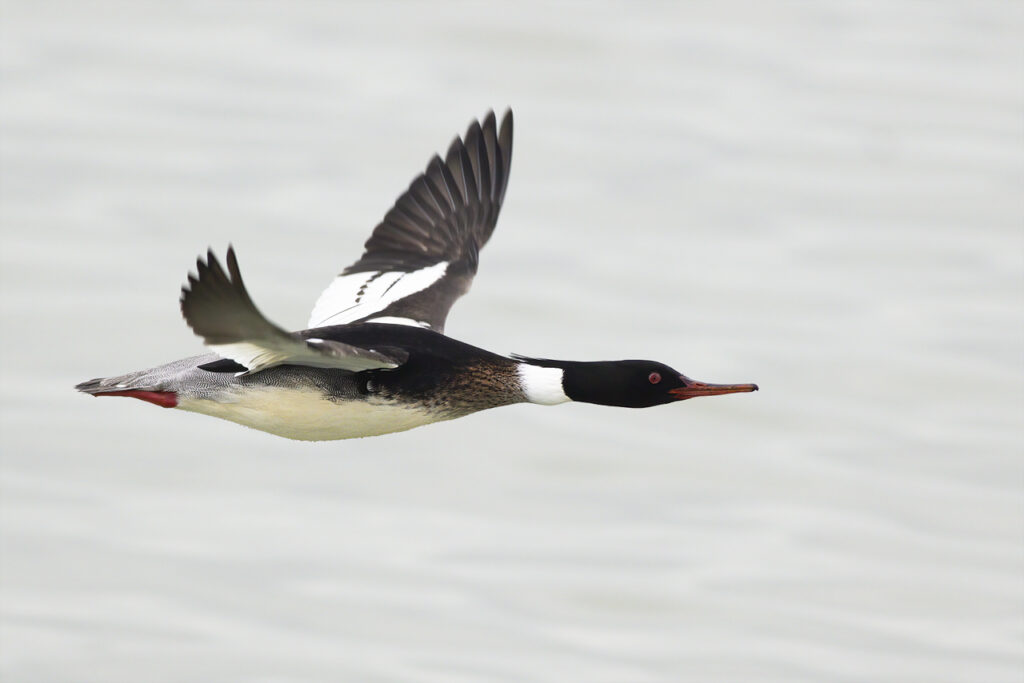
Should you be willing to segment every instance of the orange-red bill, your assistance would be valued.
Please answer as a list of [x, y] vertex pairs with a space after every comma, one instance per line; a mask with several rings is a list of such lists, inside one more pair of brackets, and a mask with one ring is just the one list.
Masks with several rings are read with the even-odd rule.
[[685, 400], [689, 398], [758, 391], [758, 386], [752, 383], [736, 384], [713, 384], [696, 381], [681, 375], [684, 386], [672, 389], [668, 392], [677, 400]]

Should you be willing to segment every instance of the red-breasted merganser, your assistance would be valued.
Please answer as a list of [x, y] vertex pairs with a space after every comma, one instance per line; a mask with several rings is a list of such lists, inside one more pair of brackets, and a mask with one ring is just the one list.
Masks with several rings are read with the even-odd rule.
[[226, 271], [211, 250], [197, 261], [197, 271], [182, 288], [181, 309], [186, 322], [213, 352], [128, 374], [83, 382], [75, 388], [91, 395], [133, 397], [165, 407], [207, 414], [295, 440], [335, 440], [397, 432], [499, 406], [525, 402], [549, 405], [570, 401], [639, 408], [704, 396], [756, 391], [756, 384], [711, 384], [695, 381], [661, 363], [643, 360], [581, 362], [498, 355], [443, 335], [449, 307], [468, 290], [477, 269], [479, 252], [492, 234], [505, 194], [511, 162], [513, 118], [508, 110], [498, 127], [493, 112], [471, 124], [463, 138], [455, 138], [443, 159], [436, 154], [371, 234], [362, 257], [338, 275], [317, 301], [305, 330], [290, 333], [266, 319], [255, 306], [245, 289], [233, 248], [227, 250]]

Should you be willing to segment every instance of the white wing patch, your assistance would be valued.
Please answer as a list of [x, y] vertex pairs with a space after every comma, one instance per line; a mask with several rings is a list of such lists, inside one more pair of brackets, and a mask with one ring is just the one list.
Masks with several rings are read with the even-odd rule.
[[[307, 324], [308, 328], [345, 324], [379, 313], [396, 301], [426, 289], [440, 280], [445, 276], [449, 262], [443, 261], [426, 268], [410, 272], [389, 271], [364, 272], [338, 276], [321, 295], [315, 305]], [[383, 316], [376, 321], [427, 327], [425, 323], [405, 318]]]
[[389, 316], [383, 316], [379, 317], [369, 318], [365, 322], [394, 324], [419, 327], [429, 329], [430, 325], [425, 322], [403, 317]]

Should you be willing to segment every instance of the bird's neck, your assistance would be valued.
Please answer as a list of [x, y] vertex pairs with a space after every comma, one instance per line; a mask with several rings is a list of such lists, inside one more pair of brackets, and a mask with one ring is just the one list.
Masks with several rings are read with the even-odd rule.
[[563, 382], [564, 376], [564, 370], [559, 367], [546, 367], [526, 362], [519, 362], [517, 369], [520, 385], [527, 402], [544, 405], [554, 405], [572, 400], [565, 391]]
[[623, 396], [622, 388], [628, 376], [622, 362], [616, 361], [605, 361], [591, 362], [520, 358], [518, 371], [524, 394], [529, 402], [548, 405], [570, 401], [622, 407], [636, 407], [636, 403]]

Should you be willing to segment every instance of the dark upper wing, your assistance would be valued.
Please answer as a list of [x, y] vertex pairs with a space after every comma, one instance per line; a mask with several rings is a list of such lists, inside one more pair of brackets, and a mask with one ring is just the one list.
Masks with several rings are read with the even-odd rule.
[[357, 371], [375, 368], [395, 368], [406, 358], [332, 341], [305, 337], [287, 332], [265, 318], [257, 309], [248, 294], [242, 280], [233, 248], [229, 247], [227, 254], [227, 274], [210, 250], [205, 261], [197, 258], [197, 275], [189, 274], [188, 283], [182, 288], [181, 309], [187, 323], [215, 352], [246, 367], [248, 375], [279, 364], [305, 365]]
[[472, 122], [464, 137], [453, 140], [444, 159], [436, 155], [375, 228], [360, 259], [346, 268], [320, 296], [309, 319], [309, 327], [373, 321], [422, 326], [442, 333], [448, 312], [454, 301], [468, 291], [478, 266], [478, 254], [493, 232], [505, 193], [511, 163], [513, 116], [507, 110], [498, 129], [493, 111], [481, 123]]

